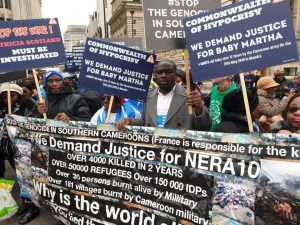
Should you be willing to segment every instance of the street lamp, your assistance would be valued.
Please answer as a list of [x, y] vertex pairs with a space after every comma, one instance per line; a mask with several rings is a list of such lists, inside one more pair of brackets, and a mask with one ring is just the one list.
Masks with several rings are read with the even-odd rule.
[[133, 31], [134, 31], [133, 26], [134, 22], [133, 24], [133, 17], [134, 11], [132, 9], [130, 12], [131, 16], [132, 28], [132, 38], [134, 34]]

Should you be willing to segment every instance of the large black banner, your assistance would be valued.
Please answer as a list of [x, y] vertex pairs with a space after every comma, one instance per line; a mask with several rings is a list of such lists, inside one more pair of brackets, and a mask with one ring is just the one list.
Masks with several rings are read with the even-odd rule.
[[298, 164], [300, 156], [299, 135], [292, 136], [269, 134], [261, 135], [229, 134], [134, 127], [129, 127], [127, 132], [120, 132], [112, 126], [102, 125], [97, 130], [88, 123], [78, 122], [64, 123], [60, 121], [33, 119], [15, 116], [9, 116], [6, 121], [9, 133], [16, 149], [17, 173], [28, 193], [36, 204], [48, 204], [55, 215], [66, 223], [77, 224], [157, 224], [161, 225], [198, 224], [254, 224], [261, 220], [266, 224], [299, 224], [299, 216], [300, 170]]

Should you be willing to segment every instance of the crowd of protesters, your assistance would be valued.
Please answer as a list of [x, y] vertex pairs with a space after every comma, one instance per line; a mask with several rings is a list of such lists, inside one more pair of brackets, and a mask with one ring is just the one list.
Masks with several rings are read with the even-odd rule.
[[[186, 83], [185, 72], [178, 69], [173, 61], [165, 59], [160, 61], [156, 66], [154, 77], [147, 99], [144, 103], [115, 96], [110, 96], [104, 93], [80, 89], [76, 82], [77, 76], [66, 73], [62, 74], [57, 71], [49, 71], [43, 75], [40, 89], [44, 97], [42, 101], [37, 98], [37, 90], [32, 75], [16, 84], [10, 84], [11, 106], [12, 114], [41, 118], [45, 116], [49, 119], [68, 121], [89, 121], [94, 125], [104, 124], [109, 114], [108, 122], [117, 126], [120, 130], [124, 130], [126, 125], [150, 126], [151, 127], [232, 133], [248, 133], [249, 131], [243, 96], [237, 76], [228, 76], [214, 79], [210, 94], [204, 97], [201, 93], [201, 82], [191, 86], [195, 87], [190, 93], [186, 93]], [[287, 80], [285, 72], [278, 69], [273, 76], [266, 76], [262, 77], [258, 74], [244, 73], [251, 116], [255, 132], [272, 132], [288, 134], [295, 133], [300, 133], [300, 73], [296, 74], [293, 80]], [[11, 144], [4, 125], [1, 141], [0, 158], [0, 178], [5, 176], [5, 164], [3, 160], [7, 159], [12, 167], [15, 168]], [[39, 209], [31, 202], [30, 198], [23, 197], [21, 192], [23, 203], [16, 214], [20, 216], [19, 223], [24, 224], [28, 223], [39, 215]], [[1, 84], [0, 89], [0, 117], [2, 122], [8, 112], [8, 84]], [[109, 102], [113, 98], [111, 112], [108, 114]], [[192, 106], [192, 114], [188, 113], [188, 106]], [[60, 220], [57, 224], [63, 224]]]

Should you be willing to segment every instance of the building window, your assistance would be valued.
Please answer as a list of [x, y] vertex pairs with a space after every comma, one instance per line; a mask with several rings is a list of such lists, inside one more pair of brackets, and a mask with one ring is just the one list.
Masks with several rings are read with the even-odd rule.
[[[10, 0], [5, 0], [5, 8], [12, 10], [11, 9], [11, 4]], [[3, 4], [2, 0], [0, 0], [0, 8], [3, 8]]]
[[136, 33], [136, 29], [133, 30], [133, 35], [136, 35], [137, 31]]
[[133, 24], [136, 24], [136, 20], [133, 20]]

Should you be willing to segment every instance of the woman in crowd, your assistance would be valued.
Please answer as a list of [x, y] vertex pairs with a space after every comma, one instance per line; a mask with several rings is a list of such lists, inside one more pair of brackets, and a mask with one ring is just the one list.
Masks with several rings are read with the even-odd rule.
[[[35, 104], [33, 100], [23, 95], [23, 89], [19, 86], [15, 84], [9, 84], [10, 93], [11, 99], [11, 108], [12, 114], [24, 116], [32, 116], [32, 110]], [[26, 191], [21, 187], [21, 196], [23, 200], [23, 204], [18, 210], [16, 214], [17, 216], [21, 216], [19, 220], [19, 224], [25, 224], [31, 221], [39, 215], [39, 210], [31, 201]], [[8, 136], [5, 126], [4, 125], [3, 131], [3, 135], [1, 140], [0, 155], [0, 177], [4, 177], [5, 171], [5, 160], [6, 158], [14, 169], [15, 167], [14, 156], [11, 142]], [[0, 88], [0, 118], [3, 119], [8, 112], [8, 101], [7, 97], [8, 89], [8, 84], [3, 84]]]
[[21, 83], [17, 83], [23, 90], [23, 95], [33, 99], [35, 102], [37, 99], [37, 95], [34, 93], [36, 92], [35, 85], [33, 84], [28, 84], [24, 82], [19, 82]]
[[286, 107], [288, 102], [291, 95], [285, 97], [281, 100], [275, 98], [275, 95], [276, 89], [279, 85], [279, 84], [275, 82], [273, 78], [269, 77], [262, 77], [257, 83], [257, 93], [259, 97], [259, 107], [261, 115], [262, 115], [259, 120], [260, 123], [271, 122], [276, 122], [280, 120], [282, 120], [282, 112]]
[[284, 120], [271, 124], [271, 131], [277, 133], [291, 134], [292, 133], [300, 133], [300, 93], [297, 93], [291, 97], [288, 103], [286, 108], [283, 112], [283, 116]]

